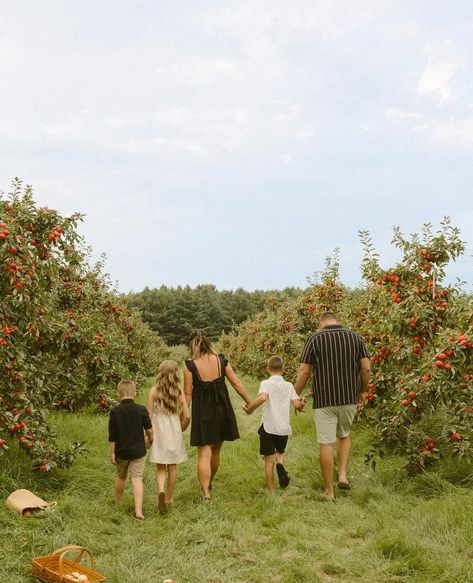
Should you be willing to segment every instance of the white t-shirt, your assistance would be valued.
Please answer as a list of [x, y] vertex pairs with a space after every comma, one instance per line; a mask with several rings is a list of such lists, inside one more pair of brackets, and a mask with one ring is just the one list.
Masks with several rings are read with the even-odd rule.
[[268, 433], [276, 435], [292, 435], [290, 423], [290, 409], [291, 401], [299, 398], [292, 384], [288, 382], [280, 375], [272, 375], [270, 378], [262, 381], [260, 387], [258, 394], [267, 393], [268, 397], [263, 404], [262, 421], [264, 429]]

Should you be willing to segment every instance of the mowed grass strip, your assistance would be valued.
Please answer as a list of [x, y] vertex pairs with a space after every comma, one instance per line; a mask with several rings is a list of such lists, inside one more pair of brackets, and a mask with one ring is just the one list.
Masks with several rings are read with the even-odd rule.
[[[292, 417], [293, 434], [288, 444], [287, 467], [291, 480], [288, 489], [269, 496], [265, 489], [262, 461], [259, 457], [257, 429], [260, 422], [260, 410], [249, 417], [241, 410], [241, 399], [231, 391], [242, 438], [223, 447], [221, 468], [214, 485], [212, 503], [203, 505], [196, 477], [196, 450], [189, 447], [190, 460], [179, 467], [174, 506], [165, 517], [158, 514], [153, 465], [148, 464], [145, 479], [145, 522], [138, 522], [132, 517], [133, 501], [129, 484], [121, 509], [115, 510], [113, 500], [114, 469], [108, 462], [107, 418], [88, 413], [53, 415], [53, 421], [61, 440], [86, 440], [89, 451], [88, 457], [79, 459], [69, 471], [57, 471], [45, 477], [29, 472], [27, 458], [14, 447], [1, 460], [0, 488], [3, 500], [16, 488], [28, 488], [46, 499], [59, 502], [56, 510], [30, 518], [22, 518], [1, 507], [0, 580], [9, 583], [31, 581], [31, 557], [47, 554], [66, 544], [79, 544], [91, 549], [96, 559], [96, 567], [112, 583], [159, 582], [168, 577], [176, 583], [224, 583], [411, 582], [462, 583], [473, 582], [473, 496], [468, 478], [463, 486], [449, 482], [449, 474], [460, 475], [459, 468], [443, 463], [438, 474], [427, 474], [410, 481], [402, 481], [399, 469], [402, 460], [387, 458], [379, 461], [375, 472], [364, 464], [364, 455], [369, 449], [370, 430], [357, 423], [354, 429], [354, 448], [350, 471], [353, 490], [339, 495], [335, 504], [320, 502], [322, 483], [317, 458], [318, 453], [310, 407], [304, 414]], [[253, 395], [257, 393], [258, 383], [247, 379], [247, 384]]]

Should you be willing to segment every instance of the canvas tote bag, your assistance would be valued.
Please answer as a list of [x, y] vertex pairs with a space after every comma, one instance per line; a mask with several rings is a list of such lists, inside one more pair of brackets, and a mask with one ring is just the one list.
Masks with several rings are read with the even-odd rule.
[[29, 516], [33, 513], [51, 509], [55, 507], [57, 503], [56, 502], [48, 503], [28, 490], [24, 489], [19, 489], [10, 494], [6, 501], [7, 507], [13, 511], [23, 516]]

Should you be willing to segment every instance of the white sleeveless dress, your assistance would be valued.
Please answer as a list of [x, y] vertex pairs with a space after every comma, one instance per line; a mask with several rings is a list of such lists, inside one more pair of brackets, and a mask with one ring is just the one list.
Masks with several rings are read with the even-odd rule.
[[155, 403], [152, 419], [152, 423], [154, 435], [153, 442], [150, 449], [150, 462], [162, 464], [178, 464], [186, 461], [188, 457], [185, 446], [179, 418], [178, 414], [165, 414]]

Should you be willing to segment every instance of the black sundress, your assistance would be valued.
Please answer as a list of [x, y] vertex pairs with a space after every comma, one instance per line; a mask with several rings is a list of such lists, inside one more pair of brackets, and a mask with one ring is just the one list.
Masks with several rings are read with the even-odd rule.
[[230, 399], [225, 380], [225, 368], [229, 361], [220, 353], [218, 359], [220, 376], [212, 381], [202, 381], [197, 368], [193, 360], [185, 361], [186, 366], [192, 374], [193, 389], [192, 398], [191, 433], [190, 440], [191, 446], [214, 445], [226, 441], [232, 441], [239, 438], [238, 428], [234, 411]]

